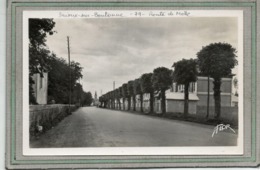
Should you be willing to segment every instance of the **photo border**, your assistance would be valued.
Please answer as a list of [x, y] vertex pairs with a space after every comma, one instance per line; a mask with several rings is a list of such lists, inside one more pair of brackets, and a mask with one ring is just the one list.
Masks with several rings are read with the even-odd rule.
[[[256, 98], [257, 92], [256, 65], [256, 48], [257, 42], [256, 35], [257, 37], [256, 28], [256, 13], [257, 15], [256, 6], [256, 2], [75, 2], [77, 1], [71, 2], [24, 2], [13, 1], [11, 4], [11, 76], [11, 90], [10, 107], [11, 115], [11, 133], [10, 162], [11, 165], [46, 164], [112, 164], [135, 163], [206, 163], [213, 162], [217, 163], [226, 162], [256, 162]], [[181, 158], [167, 159], [163, 158], [131, 159], [85, 159], [73, 160], [69, 159], [49, 160], [16, 160], [16, 132], [16, 125], [16, 69], [15, 65], [16, 57], [16, 8], [19, 7], [250, 7], [251, 9], [251, 91], [251, 99], [252, 97], [251, 105], [251, 157], [244, 157], [240, 158], [236, 156], [232, 156], [223, 158], [215, 157], [217, 158]]]

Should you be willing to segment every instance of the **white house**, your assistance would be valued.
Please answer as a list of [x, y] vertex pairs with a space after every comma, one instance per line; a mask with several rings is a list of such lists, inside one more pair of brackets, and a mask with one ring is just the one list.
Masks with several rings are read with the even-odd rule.
[[32, 87], [33, 87], [34, 95], [35, 98], [37, 103], [40, 104], [47, 104], [48, 90], [48, 73], [43, 73], [43, 78], [38, 72], [36, 75], [35, 73], [32, 77], [34, 81], [34, 83]]

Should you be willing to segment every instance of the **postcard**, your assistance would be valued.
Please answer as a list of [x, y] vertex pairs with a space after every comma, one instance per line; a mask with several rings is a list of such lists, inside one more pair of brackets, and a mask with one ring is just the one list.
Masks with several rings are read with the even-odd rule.
[[[8, 152], [10, 168], [37, 168], [43, 164], [47, 168], [130, 168], [158, 167], [201, 166], [233, 166], [245, 159], [253, 159], [256, 147], [256, 106], [255, 81], [256, 57], [255, 34], [254, 11], [255, 2], [240, 2], [236, 4], [229, 2], [210, 3], [166, 2], [162, 3], [148, 2], [59, 2], [22, 2], [10, 3], [10, 44], [9, 49], [11, 57], [8, 61], [10, 77], [9, 111], [8, 122], [10, 136], [7, 142], [10, 146]], [[258, 163], [249, 161], [248, 166]]]

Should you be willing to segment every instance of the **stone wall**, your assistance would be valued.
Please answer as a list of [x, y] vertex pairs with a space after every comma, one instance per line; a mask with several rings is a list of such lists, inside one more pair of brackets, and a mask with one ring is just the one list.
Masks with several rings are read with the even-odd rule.
[[[166, 103], [166, 112], [179, 113], [183, 113], [184, 111], [184, 100], [167, 100]], [[196, 114], [197, 108], [197, 101], [192, 100], [190, 101], [189, 102], [189, 109], [188, 113], [191, 114]]]
[[30, 105], [30, 136], [35, 136], [40, 133], [42, 133], [50, 129], [58, 123], [67, 116], [71, 114], [71, 112], [75, 111], [78, 108], [74, 105], [71, 105], [71, 110], [70, 112], [69, 105], [58, 104], [54, 104], [52, 105]]

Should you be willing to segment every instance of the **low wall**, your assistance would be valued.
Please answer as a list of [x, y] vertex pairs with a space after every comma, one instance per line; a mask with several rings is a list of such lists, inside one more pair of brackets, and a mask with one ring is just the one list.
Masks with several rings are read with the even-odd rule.
[[[184, 100], [167, 100], [166, 103], [166, 112], [181, 113], [184, 111]], [[196, 114], [197, 106], [197, 101], [189, 101], [189, 109], [188, 113], [191, 114]]]
[[[234, 125], [238, 125], [238, 107], [231, 107], [221, 106], [221, 116], [220, 116], [222, 120], [226, 123], [228, 123]], [[201, 119], [205, 119], [207, 111], [207, 106], [197, 106], [197, 112], [196, 114], [197, 118]], [[214, 106], [210, 106], [209, 109], [209, 118], [212, 119], [214, 118], [214, 114], [215, 110]]]
[[30, 136], [35, 136], [39, 133], [44, 132], [50, 129], [62, 120], [62, 119], [71, 114], [71, 112], [76, 110], [78, 108], [74, 105], [71, 105], [71, 110], [70, 112], [69, 105], [58, 104], [54, 104], [52, 105], [30, 105]]

